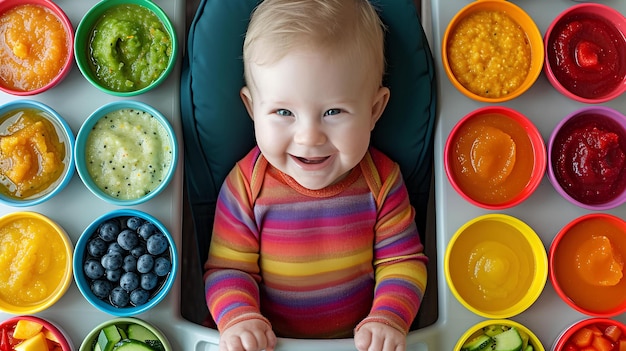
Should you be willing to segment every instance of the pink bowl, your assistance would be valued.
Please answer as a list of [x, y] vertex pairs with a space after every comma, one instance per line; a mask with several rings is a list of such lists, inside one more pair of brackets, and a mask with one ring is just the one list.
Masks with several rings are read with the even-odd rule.
[[[570, 343], [570, 339], [580, 331], [586, 329], [598, 333], [602, 333], [602, 337], [605, 337], [608, 326], [613, 326], [618, 328], [622, 335], [626, 335], [626, 325], [619, 321], [606, 318], [592, 318], [579, 321], [564, 330], [555, 341], [551, 351], [564, 351], [569, 350], [565, 347]], [[608, 335], [614, 335], [611, 331]], [[594, 335], [590, 339], [594, 338], [598, 335]], [[590, 333], [584, 333], [588, 335]]]
[[[19, 320], [25, 320], [38, 323], [43, 325], [43, 330], [48, 331], [56, 340], [61, 347], [62, 351], [74, 351], [75, 349], [71, 340], [67, 334], [58, 326], [54, 323], [48, 320], [44, 319], [40, 317], [29, 315], [23, 315], [10, 318], [0, 323], [0, 330], [4, 333], [5, 330], [12, 335], [13, 330], [15, 326]], [[13, 339], [11, 337], [9, 340]]]
[[[606, 5], [595, 3], [581, 3], [567, 8], [554, 19], [545, 32], [544, 41], [545, 58], [544, 71], [548, 80], [556, 90], [567, 97], [580, 102], [593, 104], [609, 101], [621, 95], [626, 89], [626, 18], [618, 11]], [[616, 60], [616, 69], [610, 74], [618, 76], [618, 80], [612, 88], [602, 86], [610, 78], [599, 71], [599, 66], [592, 65], [595, 59], [602, 64], [612, 60]], [[578, 54], [587, 51], [581, 49], [581, 43], [586, 41], [592, 45], [586, 45], [596, 55], [594, 60], [589, 61], [578, 59]], [[600, 28], [605, 28], [604, 33], [614, 32], [611, 40], [605, 40], [596, 34]], [[559, 55], [558, 62], [555, 48], [556, 42], [561, 47], [565, 47], [567, 54]], [[559, 72], [558, 68], [568, 67], [569, 76], [565, 77], [566, 73]], [[572, 75], [587, 74], [585, 81]], [[560, 37], [558, 33], [569, 33], [573, 34]], [[567, 23], [576, 23], [563, 29]], [[610, 58], [608, 52], [615, 54], [614, 58]], [[587, 91], [591, 86], [593, 91]], [[589, 22], [598, 20], [601, 22]]]
[[19, 90], [6, 86], [0, 82], [0, 90], [13, 95], [20, 96], [26, 96], [39, 94], [50, 89], [60, 83], [67, 75], [71, 70], [73, 64], [74, 30], [71, 22], [63, 10], [51, 0], [5, 0], [0, 2], [0, 15], [19, 5], [35, 5], [44, 7], [50, 10], [59, 19], [65, 30], [67, 37], [67, 58], [58, 74], [53, 79], [43, 86], [30, 90]]
[[[444, 152], [444, 167], [449, 181], [453, 188], [466, 200], [475, 205], [486, 209], [499, 210], [516, 206], [528, 198], [538, 187], [545, 173], [547, 159], [545, 147], [542, 137], [538, 130], [528, 118], [514, 109], [502, 106], [486, 106], [473, 111], [461, 119], [451, 131], [446, 142]], [[489, 152], [501, 149], [498, 144], [490, 144], [490, 137], [478, 131], [483, 125], [500, 136], [504, 133], [514, 141], [514, 153], [513, 166], [505, 165], [504, 178], [501, 182], [503, 172], [495, 174], [501, 179], [492, 180], [491, 174], [487, 173], [487, 178], [475, 176], [472, 180], [468, 175], [473, 171], [465, 172], [471, 168], [477, 169], [474, 161], [468, 162], [472, 155], [466, 155], [462, 144], [472, 144], [471, 150], [466, 153], [474, 153], [474, 147], [479, 139], [492, 148], [482, 154], [488, 156]], [[496, 194], [509, 193], [506, 195], [488, 195], [492, 193]], [[482, 173], [476, 170], [476, 176]], [[497, 161], [493, 161], [498, 167]]]
[[[548, 142], [548, 178], [557, 192], [568, 201], [580, 207], [591, 210], [607, 210], [618, 206], [626, 202], [626, 171], [621, 170], [619, 176], [615, 181], [615, 193], [612, 198], [601, 199], [597, 196], [597, 201], [581, 192], [590, 193], [594, 188], [588, 181], [584, 181], [582, 177], [579, 179], [569, 174], [580, 175], [573, 170], [575, 160], [567, 161], [577, 154], [573, 150], [570, 157], [565, 158], [558, 150], [562, 148], [561, 143], [569, 136], [564, 133], [575, 128], [582, 128], [581, 125], [594, 126], [600, 123], [606, 125], [602, 128], [605, 132], [618, 134], [620, 148], [626, 155], [626, 116], [617, 110], [602, 106], [588, 106], [577, 110], [566, 116], [555, 126]], [[565, 180], [565, 171], [560, 171], [556, 165], [561, 162], [571, 163], [571, 172], [567, 175], [569, 179]], [[596, 184], [607, 184], [607, 178], [597, 180]], [[601, 123], [602, 119], [597, 116], [605, 117], [605, 122]], [[615, 167], [620, 170], [624, 167]], [[578, 181], [577, 185], [572, 181]], [[611, 160], [607, 158], [606, 163]], [[582, 169], [579, 165], [577, 169]], [[623, 166], [626, 167], [626, 161]]]

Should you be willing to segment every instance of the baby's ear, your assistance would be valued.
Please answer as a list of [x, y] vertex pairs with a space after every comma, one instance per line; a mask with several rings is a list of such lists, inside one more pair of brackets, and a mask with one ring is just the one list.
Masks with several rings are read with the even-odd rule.
[[253, 110], [253, 106], [251, 94], [249, 88], [245, 85], [240, 91], [240, 96], [247, 111], [249, 115], [252, 119], [254, 119]]
[[390, 95], [390, 90], [386, 87], [380, 87], [376, 93], [373, 100], [371, 115], [371, 129], [373, 129], [376, 123], [383, 113], [389, 101]]

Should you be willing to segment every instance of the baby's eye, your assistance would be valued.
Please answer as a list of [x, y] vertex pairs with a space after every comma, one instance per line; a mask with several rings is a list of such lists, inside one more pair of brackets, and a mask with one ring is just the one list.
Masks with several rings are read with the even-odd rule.
[[341, 109], [335, 108], [327, 110], [324, 114], [324, 116], [329, 116], [336, 115], [341, 113]]
[[288, 117], [293, 115], [292, 112], [286, 109], [277, 109], [275, 113], [280, 116]]

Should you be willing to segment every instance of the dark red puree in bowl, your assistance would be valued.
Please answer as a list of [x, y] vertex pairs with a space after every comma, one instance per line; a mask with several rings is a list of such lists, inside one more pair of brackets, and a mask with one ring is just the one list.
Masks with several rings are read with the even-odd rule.
[[626, 164], [626, 133], [620, 125], [607, 117], [596, 113], [580, 114], [565, 124], [555, 138], [552, 150], [552, 159], [555, 176], [567, 194], [578, 201], [587, 204], [598, 204], [610, 201], [616, 197], [626, 186], [626, 172], [624, 168]]
[[603, 96], [614, 90], [623, 80], [626, 73], [626, 42], [624, 37], [618, 29], [605, 19], [596, 15], [579, 13], [565, 17], [556, 24], [548, 41], [548, 58], [552, 71], [563, 87], [572, 93], [584, 98], [595, 98]]

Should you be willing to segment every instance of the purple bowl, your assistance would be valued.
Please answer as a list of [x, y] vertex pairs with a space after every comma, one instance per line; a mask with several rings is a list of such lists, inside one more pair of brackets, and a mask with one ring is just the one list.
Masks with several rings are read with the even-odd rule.
[[[591, 210], [607, 210], [618, 206], [626, 202], [626, 116], [617, 110], [602, 106], [589, 106], [576, 110], [561, 120], [554, 128], [548, 143], [548, 178], [554, 188], [563, 198], [580, 207]], [[559, 157], [568, 131], [572, 133], [585, 133], [600, 138], [598, 142], [593, 145], [588, 142], [581, 146], [581, 141], [584, 137], [579, 134], [569, 137], [570, 149], [578, 145], [577, 153], [570, 152], [570, 157]], [[586, 155], [592, 155], [587, 152], [607, 152], [605, 155], [594, 154], [590, 157], [580, 157], [581, 151]], [[609, 152], [605, 149], [608, 138], [612, 138], [612, 148]], [[569, 175], [562, 170], [571, 165]], [[599, 167], [603, 169], [605, 173], [593, 172]], [[555, 165], [566, 163], [561, 169]], [[611, 189], [603, 189], [599, 187], [608, 187]], [[616, 140], [612, 134], [618, 135]], [[575, 180], [580, 181], [573, 186]], [[601, 134], [595, 134], [598, 129]]]

